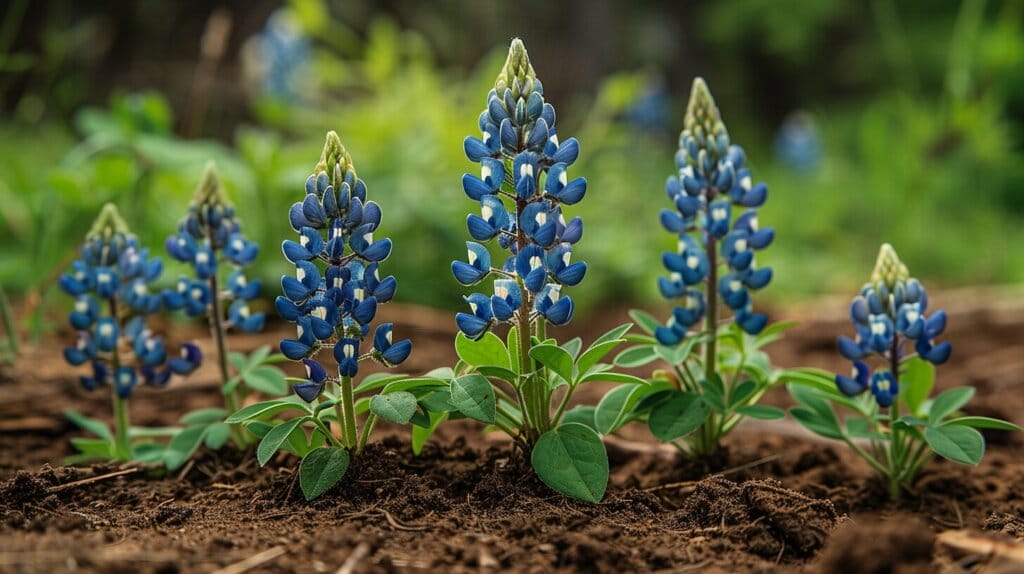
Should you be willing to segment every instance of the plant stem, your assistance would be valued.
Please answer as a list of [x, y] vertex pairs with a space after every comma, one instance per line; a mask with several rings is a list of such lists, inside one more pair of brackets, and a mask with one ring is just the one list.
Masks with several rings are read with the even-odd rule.
[[4, 290], [0, 286], [0, 311], [5, 329], [8, 335], [8, 343], [12, 361], [19, 352], [19, 346], [18, 335], [10, 308], [9, 301]]
[[[128, 399], [123, 399], [118, 395], [116, 380], [120, 366], [120, 357], [119, 353], [120, 341], [119, 339], [114, 346], [111, 357], [111, 364], [115, 382], [111, 387], [113, 413], [114, 417], [115, 443], [115, 451], [117, 458], [124, 460], [131, 460], [132, 456], [130, 439], [128, 433], [130, 425], [130, 417]], [[122, 329], [116, 298], [110, 297], [109, 302], [110, 314], [118, 326], [120, 339]]]
[[345, 429], [344, 438], [346, 446], [351, 447], [357, 446], [358, 434], [356, 426], [356, 416], [354, 404], [352, 378], [344, 375], [341, 379], [341, 401], [344, 412], [344, 427]]
[[[221, 387], [225, 400], [226, 409], [230, 414], [239, 410], [235, 390], [224, 392], [224, 387], [230, 378], [227, 355], [227, 346], [224, 326], [223, 309], [219, 288], [218, 273], [216, 269], [211, 275], [208, 281], [208, 285], [211, 295], [211, 308], [208, 316], [212, 339], [216, 342], [218, 365], [221, 377]], [[231, 431], [232, 440], [239, 449], [244, 448], [248, 441], [239, 424], [231, 424]], [[209, 240], [212, 248], [212, 230], [210, 230]]]
[[362, 452], [368, 440], [368, 438], [376, 422], [377, 418], [376, 414], [371, 411], [368, 415], [363, 427], [361, 435], [355, 452], [356, 456]]
[[316, 417], [313, 417], [313, 422], [317, 427], [334, 446], [341, 447], [345, 446], [331, 433], [329, 428], [325, 425], [323, 421]]
[[[704, 357], [705, 379], [709, 381], [713, 379], [716, 373], [718, 304], [717, 295], [718, 272], [717, 241], [708, 230], [705, 234], [709, 270], [705, 286], [707, 309], [705, 319], [705, 329], [710, 340], [704, 345]], [[701, 427], [700, 438], [701, 445], [697, 450], [698, 454], [705, 455], [711, 455], [717, 448], [717, 437], [714, 432], [715, 424], [714, 415], [710, 414], [708, 418]]]
[[[898, 392], [889, 408], [890, 442], [890, 466], [888, 475], [889, 483], [889, 495], [892, 500], [898, 500], [901, 494], [900, 473], [903, 463], [904, 454], [902, 440], [899, 429], [896, 424], [900, 417], [899, 400]], [[891, 374], [895, 385], [898, 390], [899, 372], [899, 337], [894, 334], [889, 354]]]

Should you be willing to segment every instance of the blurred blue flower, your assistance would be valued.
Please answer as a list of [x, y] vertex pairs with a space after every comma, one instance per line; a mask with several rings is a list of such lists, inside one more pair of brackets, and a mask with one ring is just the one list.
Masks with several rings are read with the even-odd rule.
[[[184, 309], [189, 316], [207, 315], [212, 324], [222, 322], [224, 317], [214, 317], [215, 308], [223, 315], [223, 307], [214, 307], [214, 296], [221, 302], [228, 303], [228, 325], [246, 332], [258, 332], [265, 324], [265, 312], [251, 312], [248, 303], [259, 296], [261, 285], [259, 281], [248, 282], [244, 269], [256, 260], [260, 248], [244, 236], [234, 207], [228, 202], [212, 162], [206, 168], [185, 216], [179, 224], [177, 233], [167, 238], [165, 248], [171, 257], [192, 267], [195, 279], [181, 276], [174, 290], [165, 290], [162, 295], [164, 305], [171, 309]], [[221, 276], [219, 270], [222, 262], [232, 269], [226, 280], [226, 291], [220, 288]]]
[[[63, 290], [76, 299], [68, 320], [77, 333], [76, 344], [63, 350], [65, 361], [74, 366], [91, 363], [92, 374], [80, 378], [82, 385], [90, 390], [112, 383], [119, 397], [128, 398], [141, 377], [145, 383], [160, 386], [166, 385], [172, 372], [164, 342], [145, 326], [145, 316], [160, 311], [162, 296], [150, 291], [150, 284], [158, 280], [163, 270], [162, 262], [140, 245], [112, 204], [104, 207], [89, 233], [81, 250], [81, 257], [72, 263], [70, 272], [62, 275], [59, 282]], [[195, 355], [189, 361], [179, 364], [176, 373], [187, 375], [199, 366], [202, 357]]]
[[[936, 365], [947, 362], [953, 348], [949, 342], [936, 343], [936, 339], [946, 329], [947, 315], [941, 310], [926, 316], [928, 298], [925, 289], [917, 279], [910, 277], [907, 268], [899, 259], [891, 245], [885, 244], [881, 247], [871, 280], [863, 286], [860, 293], [851, 303], [850, 317], [855, 329], [855, 338], [838, 337], [838, 349], [841, 355], [854, 362], [856, 375], [852, 378], [837, 374], [836, 383], [840, 390], [851, 397], [869, 388], [880, 406], [889, 407], [899, 391], [898, 375], [893, 368], [903, 359], [906, 342], [911, 341], [919, 357]], [[875, 355], [885, 360], [885, 369], [872, 373], [864, 360]]]
[[[705, 297], [697, 298], [703, 282], [710, 302], [713, 288], [733, 314], [736, 323], [744, 332], [758, 334], [767, 324], [767, 315], [753, 312], [751, 293], [766, 286], [772, 279], [772, 269], [756, 267], [756, 252], [769, 246], [774, 238], [774, 230], [759, 228], [756, 209], [766, 201], [767, 189], [764, 184], [753, 184], [742, 147], [732, 144], [713, 99], [704, 81], [698, 77], [694, 83], [675, 159], [678, 172], [667, 179], [665, 190], [675, 209], [662, 209], [660, 216], [662, 227], [679, 237], [677, 252], [663, 253], [662, 261], [670, 276], [658, 279], [659, 292], [668, 300], [683, 299], [664, 328], [656, 329], [656, 338], [664, 345], [675, 345], [682, 341], [690, 328], [699, 324], [708, 310]], [[736, 217], [738, 209], [746, 210]]]

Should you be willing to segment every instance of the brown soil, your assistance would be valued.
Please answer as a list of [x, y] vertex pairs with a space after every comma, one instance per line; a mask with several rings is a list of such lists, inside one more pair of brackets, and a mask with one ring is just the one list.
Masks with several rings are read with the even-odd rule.
[[[818, 441], [789, 422], [743, 424], [727, 439], [728, 458], [717, 468], [680, 461], [641, 429], [630, 428], [608, 443], [613, 479], [602, 505], [578, 503], [555, 494], [534, 478], [506, 441], [464, 423], [448, 426], [420, 457], [412, 457], [401, 429], [386, 427], [338, 486], [311, 504], [304, 501], [297, 484], [294, 459], [282, 454], [261, 470], [250, 454], [229, 450], [203, 454], [184, 471], [170, 477], [106, 465], [76, 469], [56, 466], [71, 450], [68, 438], [81, 435], [59, 413], [70, 406], [92, 416], [107, 417], [105, 396], [83, 392], [57, 357], [59, 342], [26, 351], [16, 367], [0, 374], [0, 572], [209, 572], [234, 565], [233, 572], [524, 571], [638, 572], [643, 571], [737, 572], [933, 572], [952, 565], [934, 550], [933, 537], [943, 530], [967, 528], [1012, 540], [1024, 540], [1024, 467], [1020, 437], [990, 432], [988, 456], [977, 469], [936, 460], [927, 466], [913, 494], [901, 503], [888, 502], [883, 486], [860, 461], [833, 443]], [[951, 337], [958, 351], [952, 364], [940, 371], [942, 387], [973, 383], [980, 391], [972, 411], [1024, 422], [1024, 358], [1019, 351], [1024, 312], [967, 307], [951, 311]], [[217, 404], [211, 369], [186, 384], [164, 391], [138, 393], [132, 412], [138, 425], [167, 425], [188, 409]], [[839, 317], [811, 318], [774, 350], [780, 365], [810, 364], [839, 369], [830, 341], [846, 328]], [[390, 312], [412, 325], [417, 351], [409, 370], [419, 371], [451, 360], [449, 316], [394, 306]], [[277, 336], [236, 341], [238, 348], [250, 348]], [[786, 405], [785, 392], [772, 392], [767, 402]], [[583, 330], [595, 334], [612, 321]], [[598, 389], [581, 397], [592, 403]]]

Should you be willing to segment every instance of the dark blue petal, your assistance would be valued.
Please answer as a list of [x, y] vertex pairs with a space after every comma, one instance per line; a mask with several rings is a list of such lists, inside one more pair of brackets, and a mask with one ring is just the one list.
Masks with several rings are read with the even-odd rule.
[[460, 312], [456, 316], [456, 321], [459, 328], [466, 336], [473, 340], [479, 339], [488, 329], [491, 321], [482, 319], [474, 315]]
[[400, 364], [406, 360], [410, 354], [412, 349], [412, 344], [410, 340], [405, 339], [391, 345], [390, 348], [382, 353], [382, 357], [388, 365], [396, 365]]

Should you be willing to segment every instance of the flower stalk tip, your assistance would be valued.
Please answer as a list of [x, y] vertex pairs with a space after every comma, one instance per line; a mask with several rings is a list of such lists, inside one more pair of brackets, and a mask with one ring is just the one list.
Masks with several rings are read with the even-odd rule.
[[107, 239], [116, 234], [131, 234], [127, 224], [120, 214], [116, 206], [112, 203], [107, 203], [102, 208], [86, 237], [87, 240], [98, 239]]
[[[355, 171], [353, 162], [351, 157], [341, 142], [339, 135], [333, 129], [327, 133], [323, 150], [319, 161], [314, 169], [314, 175], [325, 171], [332, 179], [331, 183], [337, 188], [340, 186], [341, 181], [348, 172], [351, 171], [355, 180]], [[338, 169], [339, 173], [334, 173], [335, 165]]]
[[907, 266], [902, 262], [891, 244], [886, 243], [881, 246], [871, 278], [871, 282], [880, 292], [883, 285], [886, 289], [886, 292], [892, 293], [898, 283], [907, 281], [910, 277]]
[[514, 38], [511, 43], [506, 61], [495, 82], [495, 92], [501, 97], [507, 89], [511, 89], [513, 98], [517, 99], [523, 95], [527, 95], [533, 91], [533, 85], [537, 80], [537, 76], [530, 62], [529, 56], [522, 40], [518, 38]]
[[203, 173], [194, 195], [192, 204], [198, 207], [202, 206], [211, 207], [226, 206], [230, 203], [227, 200], [218, 176], [215, 163], [211, 161], [206, 164]]

